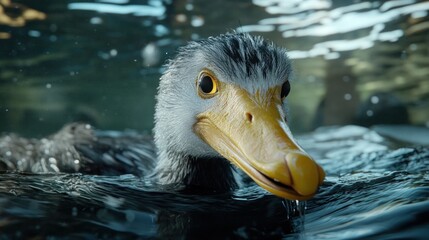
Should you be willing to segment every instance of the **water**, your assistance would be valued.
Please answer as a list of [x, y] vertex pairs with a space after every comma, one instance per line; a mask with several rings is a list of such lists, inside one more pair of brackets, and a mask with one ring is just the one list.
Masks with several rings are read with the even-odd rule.
[[150, 132], [153, 126], [154, 96], [165, 61], [175, 55], [177, 48], [190, 40], [194, 40], [235, 30], [261, 35], [288, 49], [295, 68], [295, 75], [289, 100], [293, 132], [305, 132], [326, 124], [358, 124], [366, 126], [385, 123], [427, 125], [429, 117], [427, 93], [429, 89], [427, 78], [429, 68], [427, 30], [429, 4], [424, 1], [407, 0], [395, 1], [324, 0], [316, 1], [252, 1], [248, 0], [232, 1], [164, 1], [150, 0], [98, 1], [49, 0], [39, 3], [29, 0], [18, 0], [21, 5], [5, 6], [5, 12], [12, 17], [21, 16], [28, 8], [38, 10], [37, 14], [20, 25], [0, 22], [0, 131], [40, 137], [56, 131], [68, 122], [77, 121], [89, 122], [99, 128], [122, 130], [127, 128]]
[[[174, 55], [177, 48], [187, 42], [232, 30], [243, 31], [261, 35], [288, 49], [295, 66], [295, 78], [289, 100], [292, 130], [306, 132], [322, 125], [346, 125], [342, 127], [322, 128], [299, 137], [299, 142], [324, 168], [328, 177], [315, 198], [306, 202], [286, 201], [270, 195], [251, 182], [231, 194], [211, 195], [188, 195], [157, 190], [143, 179], [132, 175], [102, 176], [75, 174], [36, 174], [10, 173], [0, 174], [0, 239], [15, 238], [84, 238], [88, 239], [163, 238], [200, 239], [204, 238], [305, 239], [382, 239], [427, 238], [429, 223], [429, 180], [428, 99], [428, 3], [424, 1], [404, 0], [394, 1], [201, 1], [146, 1], [122, 0], [78, 1], [50, 0], [39, 3], [29, 0], [22, 0], [11, 6], [4, 0], [0, 5], [12, 20], [0, 23], [0, 132], [13, 132], [28, 136], [41, 137], [56, 131], [70, 121], [88, 121], [100, 129], [136, 129], [149, 134], [153, 125], [154, 97], [163, 63]], [[370, 130], [348, 124], [372, 125], [385, 123], [404, 124], [400, 126], [377, 125]], [[20, 18], [29, 9], [35, 9], [30, 17]]]
[[[49, 238], [98, 238], [102, 239], [147, 238], [181, 238], [185, 239], [218, 238], [289, 238], [330, 239], [407, 238], [424, 239], [428, 233], [429, 217], [429, 150], [423, 147], [403, 147], [414, 144], [385, 138], [370, 129], [354, 126], [321, 128], [316, 132], [298, 137], [301, 143], [310, 153], [318, 158], [328, 176], [315, 198], [305, 202], [283, 200], [269, 194], [253, 183], [249, 183], [231, 194], [203, 195], [190, 195], [171, 192], [162, 192], [143, 179], [130, 174], [118, 176], [100, 176], [76, 174], [30, 174], [8, 173], [0, 175], [0, 238], [38, 237]], [[354, 149], [349, 146], [362, 146]]]

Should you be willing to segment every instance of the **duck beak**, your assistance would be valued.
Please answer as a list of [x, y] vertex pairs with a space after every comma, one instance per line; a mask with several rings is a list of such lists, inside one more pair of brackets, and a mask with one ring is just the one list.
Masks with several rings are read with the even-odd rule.
[[251, 95], [245, 90], [233, 85], [225, 84], [216, 97], [218, 102], [215, 106], [197, 116], [197, 121], [194, 126], [194, 132], [204, 141], [224, 157], [240, 168], [259, 185], [276, 196], [292, 200], [305, 200], [313, 197], [317, 190], [324, 180], [325, 174], [323, 170], [295, 141], [285, 121], [284, 113], [281, 106], [280, 89], [276, 88], [270, 89], [262, 94], [257, 92], [255, 95]]

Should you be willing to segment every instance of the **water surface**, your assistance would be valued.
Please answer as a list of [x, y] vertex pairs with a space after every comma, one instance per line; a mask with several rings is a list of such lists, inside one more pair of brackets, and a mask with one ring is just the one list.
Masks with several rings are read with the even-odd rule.
[[232, 193], [209, 195], [193, 195], [170, 192], [161, 192], [143, 179], [130, 174], [118, 176], [102, 176], [75, 174], [32, 174], [12, 173], [0, 174], [0, 220], [1, 237], [85, 238], [116, 239], [132, 238], [227, 239], [232, 238], [253, 239], [286, 238], [333, 239], [401, 239], [405, 238], [424, 239], [428, 233], [429, 219], [429, 151], [427, 147], [411, 147], [413, 143], [406, 143], [397, 139], [387, 139], [371, 130], [356, 126], [322, 128], [316, 132], [298, 137], [301, 143], [323, 166], [328, 176], [315, 198], [304, 202], [283, 200], [268, 193], [251, 181]]
[[[132, 175], [108, 176], [73, 174], [38, 174], [8, 173], [0, 174], [0, 238], [74, 238], [127, 239], [180, 238], [184, 239], [221, 238], [236, 238], [383, 239], [426, 238], [429, 227], [429, 145], [428, 134], [429, 105], [428, 2], [411, 0], [383, 1], [336, 0], [300, 1], [173, 1], [95, 0], [91, 1], [51, 0], [40, 2], [20, 0], [11, 5], [3, 1], [0, 5], [10, 20], [0, 22], [0, 132], [12, 132], [31, 137], [41, 137], [56, 131], [70, 121], [86, 121], [102, 129], [135, 129], [149, 135], [153, 126], [154, 94], [166, 60], [174, 56], [177, 48], [190, 41], [235, 30], [261, 35], [288, 49], [296, 70], [289, 99], [292, 131], [307, 132], [323, 125], [346, 125], [342, 127], [322, 128], [299, 137], [300, 144], [325, 168], [327, 179], [314, 199], [304, 202], [285, 201], [269, 194], [251, 182], [230, 194], [203, 196], [158, 191], [143, 179]], [[376, 125], [370, 129], [348, 124], [368, 126], [376, 124], [405, 124], [401, 125]]]

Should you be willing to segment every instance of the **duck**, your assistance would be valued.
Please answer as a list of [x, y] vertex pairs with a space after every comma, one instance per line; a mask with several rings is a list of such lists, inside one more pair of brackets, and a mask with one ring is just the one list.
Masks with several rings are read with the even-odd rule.
[[288, 125], [287, 108], [287, 98], [291, 89], [292, 67], [286, 50], [263, 38], [245, 33], [231, 32], [191, 42], [179, 49], [177, 55], [166, 63], [165, 70], [160, 79], [156, 101], [154, 121], [153, 138], [131, 131], [123, 132], [97, 130], [88, 124], [76, 123], [69, 124], [57, 133], [42, 139], [26, 139], [13, 134], [5, 135], [0, 138], [0, 170], [8, 172], [13, 171], [38, 173], [45, 172], [77, 172], [93, 174], [133, 174], [149, 179], [157, 185], [190, 192], [201, 192], [220, 193], [230, 191], [239, 187], [241, 181], [252, 180], [261, 187], [276, 196], [291, 200], [306, 200], [313, 197], [324, 180], [325, 174], [322, 168], [295, 140]]

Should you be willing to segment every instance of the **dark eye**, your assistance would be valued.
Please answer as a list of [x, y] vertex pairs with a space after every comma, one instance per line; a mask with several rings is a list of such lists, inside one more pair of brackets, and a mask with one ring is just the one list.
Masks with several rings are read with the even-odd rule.
[[199, 77], [198, 82], [197, 84], [199, 89], [200, 95], [207, 97], [216, 93], [217, 93], [218, 89], [218, 87], [217, 83], [213, 77], [205, 72], [202, 72]]
[[281, 97], [282, 101], [285, 97], [287, 97], [290, 91], [290, 85], [289, 81], [285, 81], [287, 82], [283, 83], [281, 90]]

